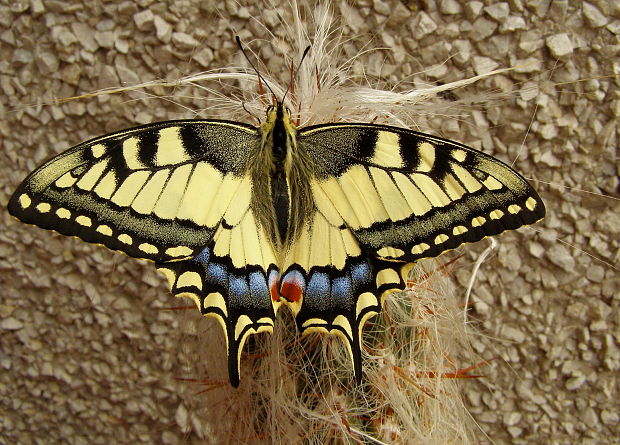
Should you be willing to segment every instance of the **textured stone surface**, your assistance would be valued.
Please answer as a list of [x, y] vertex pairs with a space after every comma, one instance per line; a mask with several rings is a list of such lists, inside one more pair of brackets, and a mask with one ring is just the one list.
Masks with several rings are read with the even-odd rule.
[[[481, 429], [495, 444], [565, 443], [617, 443], [620, 439], [617, 403], [619, 362], [619, 203], [598, 194], [618, 195], [618, 83], [617, 41], [619, 10], [604, 2], [514, 1], [487, 6], [481, 2], [426, 1], [411, 10], [396, 0], [366, 1], [337, 7], [352, 38], [344, 52], [350, 56], [367, 49], [358, 36], [375, 36], [378, 47], [393, 41], [394, 52], [371, 53], [355, 71], [383, 75], [382, 85], [393, 85], [432, 66], [429, 76], [414, 81], [440, 82], [467, 77], [491, 67], [527, 66], [453, 94], [490, 95], [488, 108], [450, 111], [456, 126], [439, 119], [433, 131], [502, 157], [533, 182], [547, 204], [549, 218], [534, 227], [499, 237], [501, 247], [482, 266], [472, 293], [473, 313], [485, 335], [475, 341], [474, 350], [490, 363], [476, 370], [485, 381], [462, 379], [465, 398]], [[185, 356], [185, 342], [223, 342], [216, 323], [207, 322], [207, 335], [197, 311], [166, 311], [161, 308], [184, 304], [172, 300], [152, 265], [19, 223], [2, 211], [0, 226], [0, 443], [139, 444], [209, 444], [209, 420], [195, 415], [202, 387], [179, 381], [177, 377], [225, 379], [225, 370], [214, 370]], [[207, 0], [120, 2], [29, 1], [5, 2], [0, 8], [0, 33], [3, 55], [0, 62], [0, 132], [2, 140], [0, 202], [3, 209], [17, 184], [44, 159], [84, 140], [142, 123], [194, 116], [165, 100], [134, 100], [129, 96], [112, 95], [50, 105], [52, 99], [70, 97], [127, 82], [179, 77], [186, 74], [233, 64], [237, 51], [230, 28], [247, 40], [271, 37], [250, 18], [260, 13], [255, 2], [211, 2]], [[484, 245], [462, 248], [466, 256], [455, 276], [462, 290], [469, 280], [468, 268]], [[189, 98], [188, 109], [201, 110], [200, 90], [175, 92]], [[270, 69], [284, 65], [280, 55], [265, 47]], [[263, 12], [277, 35], [275, 10]], [[490, 91], [512, 91], [498, 99]]]

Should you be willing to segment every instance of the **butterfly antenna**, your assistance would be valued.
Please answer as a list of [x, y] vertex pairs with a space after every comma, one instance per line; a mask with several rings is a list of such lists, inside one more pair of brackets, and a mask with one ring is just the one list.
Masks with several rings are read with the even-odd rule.
[[235, 36], [235, 38], [236, 42], [247, 61], [257, 74], [259, 78], [266, 86], [275, 98], [276, 96], [274, 92], [269, 85], [265, 79], [260, 73], [259, 71], [252, 62], [250, 58], [246, 52], [243, 46], [239, 37], [240, 36]]
[[242, 105], [243, 109], [252, 117], [257, 120], [260, 125], [261, 123], [261, 119], [249, 110], [248, 109], [246, 106], [245, 102], [243, 102]]
[[282, 98], [282, 104], [284, 101], [286, 96], [291, 89], [298, 72], [299, 72], [300, 67], [304, 60], [310, 49], [310, 46], [307, 46], [305, 49], [299, 62], [296, 70], [295, 70], [290, 83], [285, 93]]
[[290, 87], [291, 99], [295, 104], [295, 82], [294, 84], [295, 77], [295, 73], [293, 63], [291, 60], [290, 67], [290, 79], [289, 83]]

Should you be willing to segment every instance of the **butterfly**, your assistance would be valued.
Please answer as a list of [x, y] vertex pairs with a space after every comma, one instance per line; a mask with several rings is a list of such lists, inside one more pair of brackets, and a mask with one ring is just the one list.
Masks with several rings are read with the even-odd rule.
[[497, 159], [459, 143], [394, 126], [362, 123], [333, 123], [297, 128], [288, 108], [280, 100], [267, 109], [266, 120], [257, 127], [239, 122], [220, 120], [179, 120], [155, 123], [113, 133], [84, 142], [48, 160], [28, 176], [11, 197], [7, 210], [21, 221], [99, 244], [133, 257], [149, 260], [166, 276], [173, 295], [192, 299], [203, 314], [219, 320], [227, 343], [229, 379], [234, 388], [238, 386], [242, 348], [249, 335], [273, 331], [275, 315], [283, 304], [293, 312], [301, 335], [316, 331], [339, 335], [344, 340], [358, 383], [362, 377], [361, 332], [367, 320], [380, 312], [384, 299], [391, 293], [405, 289], [407, 277], [416, 260], [440, 255], [450, 249], [538, 221], [546, 215], [543, 201], [522, 176]]

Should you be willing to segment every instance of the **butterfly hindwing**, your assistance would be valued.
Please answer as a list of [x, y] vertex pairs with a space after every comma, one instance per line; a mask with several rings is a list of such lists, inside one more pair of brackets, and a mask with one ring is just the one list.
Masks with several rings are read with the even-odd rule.
[[300, 131], [297, 143], [309, 153], [315, 164], [315, 175], [311, 185], [318, 210], [334, 225], [348, 226], [363, 248], [382, 259], [411, 262], [426, 257], [436, 256], [449, 249], [540, 220], [545, 215], [544, 205], [536, 193], [522, 177], [500, 161], [461, 144], [400, 128], [378, 125], [352, 124], [330, 124], [306, 128]]
[[191, 121], [162, 122], [115, 133], [82, 143], [50, 160], [28, 176], [13, 195], [8, 206], [10, 213], [25, 222], [104, 245], [134, 257], [163, 261], [190, 257], [199, 252], [210, 241], [226, 211], [232, 213], [235, 207], [229, 209], [233, 196], [249, 184], [243, 181], [248, 157], [258, 138], [255, 127], [224, 121]]
[[157, 264], [158, 269], [168, 278], [171, 291], [175, 296], [191, 298], [203, 314], [216, 318], [222, 326], [227, 343], [229, 377], [232, 385], [238, 387], [241, 350], [248, 336], [262, 332], [272, 332], [277, 304], [277, 294], [278, 272], [273, 246], [262, 230], [257, 225], [252, 211], [246, 205], [246, 210], [240, 219], [231, 225], [223, 224], [219, 226], [212, 240], [198, 255], [191, 259]]
[[391, 292], [403, 288], [408, 269], [406, 265], [397, 263], [389, 263], [367, 255], [348, 228], [331, 224], [321, 212], [315, 211], [288, 252], [285, 271], [282, 275], [280, 286], [280, 293], [294, 312], [299, 330], [302, 335], [312, 332], [323, 332], [337, 335], [343, 339], [351, 358], [356, 379], [360, 381], [362, 373], [361, 346], [361, 333], [366, 320], [380, 312], [383, 299]]

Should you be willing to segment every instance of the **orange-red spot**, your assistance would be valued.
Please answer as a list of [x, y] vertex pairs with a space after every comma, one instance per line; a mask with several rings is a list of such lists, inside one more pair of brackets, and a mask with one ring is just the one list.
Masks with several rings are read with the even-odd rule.
[[288, 301], [291, 302], [296, 302], [300, 301], [302, 297], [303, 291], [300, 285], [293, 281], [285, 281], [282, 285], [280, 294]]
[[278, 291], [278, 282], [277, 280], [273, 280], [270, 285], [269, 288], [272, 301], [277, 302], [281, 299], [280, 298]]

